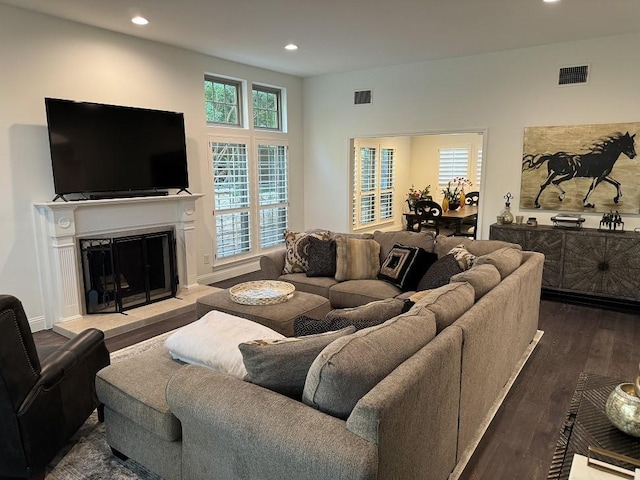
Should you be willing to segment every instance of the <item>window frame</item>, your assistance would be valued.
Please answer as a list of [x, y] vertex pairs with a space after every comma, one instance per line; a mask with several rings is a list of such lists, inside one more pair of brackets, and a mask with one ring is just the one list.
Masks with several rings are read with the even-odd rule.
[[[205, 88], [204, 96], [205, 108], [205, 117], [207, 125], [212, 126], [242, 128], [244, 127], [244, 120], [245, 116], [244, 111], [244, 106], [243, 102], [244, 94], [243, 88], [244, 84], [242, 80], [216, 75], [204, 74], [203, 88]], [[207, 82], [217, 83], [235, 88], [237, 102], [235, 106], [237, 119], [237, 123], [225, 122], [218, 122], [214, 120], [210, 121], [207, 117], [207, 104], [210, 103], [214, 105], [214, 110], [216, 104], [215, 100], [207, 100], [206, 95], [206, 87], [204, 84]], [[233, 105], [231, 104], [217, 102], [221, 105]]]
[[[276, 132], [283, 132], [283, 93], [282, 89], [261, 84], [253, 83], [251, 91], [252, 119], [252, 125], [255, 130], [271, 131]], [[256, 111], [259, 110], [271, 111], [272, 110], [260, 109], [256, 109], [255, 102], [253, 96], [253, 92], [261, 92], [276, 95], [276, 109], [275, 111], [276, 115], [277, 127], [265, 127], [256, 125]]]

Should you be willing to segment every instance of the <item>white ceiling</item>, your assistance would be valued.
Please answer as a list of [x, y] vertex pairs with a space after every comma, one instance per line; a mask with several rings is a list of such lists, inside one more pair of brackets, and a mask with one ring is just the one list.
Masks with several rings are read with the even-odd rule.
[[[15, 6], [118, 32], [177, 46], [218, 57], [304, 77], [309, 76], [448, 57], [462, 56], [635, 32], [640, 32], [640, 0], [561, 0], [557, 3], [545, 3], [540, 0], [182, 0], [1, 0], [5, 4]], [[137, 13], [151, 20], [146, 27], [135, 26], [128, 20]], [[299, 44], [299, 51], [287, 52], [282, 48], [289, 42]]]

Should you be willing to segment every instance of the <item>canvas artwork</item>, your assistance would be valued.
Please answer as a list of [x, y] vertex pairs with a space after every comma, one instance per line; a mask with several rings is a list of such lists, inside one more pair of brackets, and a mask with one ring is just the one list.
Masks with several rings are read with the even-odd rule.
[[635, 140], [640, 128], [640, 123], [618, 123], [613, 124], [537, 127], [525, 127], [522, 166], [520, 207], [573, 212], [599, 212], [640, 213], [640, 158], [636, 158]]

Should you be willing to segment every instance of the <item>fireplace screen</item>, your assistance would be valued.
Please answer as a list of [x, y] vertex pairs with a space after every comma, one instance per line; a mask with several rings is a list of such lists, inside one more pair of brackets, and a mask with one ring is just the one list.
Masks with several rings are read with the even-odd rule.
[[175, 271], [175, 246], [173, 230], [155, 233], [113, 238], [92, 238], [80, 239], [86, 311], [88, 313], [101, 313], [118, 312], [176, 296], [178, 280]]

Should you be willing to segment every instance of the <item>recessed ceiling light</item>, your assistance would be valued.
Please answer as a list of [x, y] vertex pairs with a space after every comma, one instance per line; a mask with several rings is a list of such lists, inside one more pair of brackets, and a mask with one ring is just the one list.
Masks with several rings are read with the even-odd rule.
[[542, 0], [546, 3], [554, 3], [560, 1], [558, 0]]
[[285, 50], [294, 51], [298, 49], [298, 46], [294, 44], [288, 44], [283, 48], [287, 49]]
[[131, 19], [131, 22], [137, 25], [146, 25], [150, 22], [147, 19], [141, 16], [136, 16]]

